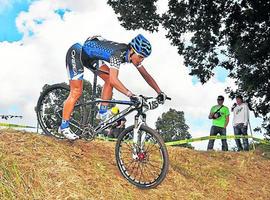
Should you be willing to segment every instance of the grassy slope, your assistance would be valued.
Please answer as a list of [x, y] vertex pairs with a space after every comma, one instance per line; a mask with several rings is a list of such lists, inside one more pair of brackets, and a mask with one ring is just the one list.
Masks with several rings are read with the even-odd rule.
[[166, 179], [160, 186], [155, 189], [149, 190], [140, 190], [129, 184], [120, 174], [117, 169], [114, 154], [114, 142], [96, 141], [91, 142], [77, 141], [72, 144], [66, 141], [58, 141], [53, 138], [34, 134], [18, 132], [11, 130], [0, 130], [0, 199], [108, 199], [219, 199], [226, 199], [230, 200], [235, 199], [270, 199], [270, 160], [263, 158], [259, 152], [238, 153], [234, 152], [202, 152], [181, 148], [168, 147], [170, 158], [170, 169]]

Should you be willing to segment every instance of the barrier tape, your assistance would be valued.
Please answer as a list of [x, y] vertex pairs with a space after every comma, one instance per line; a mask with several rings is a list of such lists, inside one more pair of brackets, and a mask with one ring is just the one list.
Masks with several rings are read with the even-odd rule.
[[[202, 141], [206, 140], [219, 139], [235, 139], [248, 138], [252, 139], [257, 142], [264, 144], [270, 145], [270, 141], [267, 141], [267, 140], [254, 137], [253, 137], [249, 135], [245, 136], [241, 135], [234, 136], [236, 135], [229, 135], [225, 136], [207, 136], [195, 138], [179, 140], [170, 142], [166, 142], [165, 145], [168, 146], [173, 146], [178, 145], [185, 144]], [[114, 141], [118, 140], [116, 138], [112, 138], [99, 136], [97, 138], [102, 140], [109, 141]]]
[[[164, 143], [168, 146], [173, 146], [178, 145], [185, 144], [202, 141], [206, 140], [225, 139], [235, 139], [248, 138], [252, 139], [257, 142], [268, 145], [270, 145], [270, 141], [263, 139], [258, 138], [250, 136], [250, 135], [245, 136], [241, 135], [229, 135], [223, 136], [217, 135], [219, 136], [206, 136], [195, 138], [179, 140], [175, 141], [168, 142]], [[10, 127], [23, 128], [38, 128], [36, 127], [31, 126], [14, 124], [4, 123], [0, 123], [0, 126]], [[114, 141], [118, 140], [116, 138], [112, 138], [99, 136], [97, 138], [102, 140], [109, 141]]]
[[177, 145], [190, 143], [195, 142], [207, 140], [224, 139], [234, 139], [249, 138], [253, 139], [253, 140], [263, 144], [267, 144], [270, 145], [270, 141], [267, 141], [267, 140], [254, 137], [253, 137], [249, 135], [245, 136], [241, 135], [229, 135], [225, 136], [207, 136], [195, 138], [181, 140], [164, 143], [168, 146], [172, 146]]
[[0, 126], [9, 127], [24, 128], [36, 128], [36, 127], [24, 125], [13, 124], [5, 123], [0, 123]]

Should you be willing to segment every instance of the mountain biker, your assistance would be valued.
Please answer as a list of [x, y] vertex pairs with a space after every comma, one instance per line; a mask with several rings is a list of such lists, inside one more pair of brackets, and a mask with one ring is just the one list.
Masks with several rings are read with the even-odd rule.
[[[141, 64], [143, 60], [151, 54], [151, 43], [142, 35], [140, 34], [133, 38], [129, 44], [119, 43], [103, 39], [101, 36], [94, 36], [87, 39], [83, 45], [76, 43], [70, 47], [66, 55], [66, 67], [68, 72], [70, 88], [70, 93], [64, 104], [62, 119], [62, 122], [59, 131], [68, 139], [73, 140], [79, 138], [76, 134], [72, 132], [69, 126], [69, 120], [75, 104], [82, 94], [83, 86], [84, 67], [94, 71], [98, 69], [108, 72], [108, 74], [99, 72], [98, 76], [104, 80], [104, 84], [101, 96], [102, 100], [110, 100], [112, 97], [112, 90], [115, 88], [122, 93], [132, 99], [136, 98], [133, 92], [127, 89], [124, 85], [118, 78], [120, 65], [124, 63], [132, 63], [137, 69], [141, 75], [145, 80], [158, 94], [157, 99], [162, 104], [165, 102], [166, 96], [161, 90], [156, 82], [146, 70], [144, 66]], [[103, 120], [108, 117], [108, 103], [101, 103], [97, 117]], [[108, 66], [105, 62], [109, 62]]]

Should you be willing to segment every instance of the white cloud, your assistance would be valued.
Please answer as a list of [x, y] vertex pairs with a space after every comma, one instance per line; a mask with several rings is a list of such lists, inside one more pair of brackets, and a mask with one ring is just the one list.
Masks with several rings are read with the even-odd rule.
[[[112, 9], [103, 1], [94, 0], [90, 1], [86, 0], [77, 1], [73, 0], [66, 1], [62, 0], [56, 1], [41, 0], [32, 2], [28, 12], [21, 12], [16, 21], [17, 27], [24, 35], [22, 41], [11, 43], [4, 42], [0, 43], [1, 67], [0, 110], [8, 112], [10, 107], [17, 105], [20, 109], [20, 113], [16, 113], [24, 116], [24, 122], [30, 124], [35, 124], [36, 120], [34, 110], [42, 86], [46, 83], [50, 84], [67, 81], [67, 77], [65, 67], [65, 54], [69, 47], [76, 42], [82, 42], [89, 36], [99, 34], [108, 39], [121, 42], [129, 42], [139, 31], [128, 31], [121, 27]], [[177, 110], [184, 110], [188, 123], [194, 119], [204, 120], [204, 127], [199, 127], [189, 124], [193, 137], [200, 136], [201, 133], [208, 134], [211, 123], [207, 118], [208, 113], [211, 106], [216, 103], [216, 97], [220, 94], [224, 95], [224, 90], [228, 85], [232, 85], [232, 81], [228, 78], [224, 84], [213, 79], [203, 86], [199, 83], [195, 85], [192, 84], [192, 77], [188, 75], [188, 70], [183, 64], [183, 58], [177, 54], [177, 49], [171, 46], [169, 41], [165, 37], [165, 31], [162, 30], [158, 33], [151, 34], [145, 31], [141, 31], [152, 42], [153, 48], [153, 55], [144, 61], [144, 65], [156, 80], [164, 92], [172, 97], [172, 101], [167, 103], [165, 106], [149, 113], [148, 122], [153, 128], [156, 118], [171, 107]], [[154, 91], [147, 85], [133, 66], [128, 64], [122, 66], [120, 72], [120, 78], [125, 85], [132, 91], [137, 94], [152, 95], [156, 95]], [[59, 15], [54, 12], [58, 9], [70, 9], [72, 12], [67, 12], [62, 20]], [[121, 94], [115, 91], [115, 97], [121, 99], [126, 98]], [[91, 80], [92, 74], [86, 70], [86, 78]], [[35, 23], [35, 20], [42, 20], [42, 23]], [[232, 105], [228, 99], [227, 105]], [[29, 32], [34, 34], [29, 37]], [[100, 79], [98, 83], [103, 83]]]

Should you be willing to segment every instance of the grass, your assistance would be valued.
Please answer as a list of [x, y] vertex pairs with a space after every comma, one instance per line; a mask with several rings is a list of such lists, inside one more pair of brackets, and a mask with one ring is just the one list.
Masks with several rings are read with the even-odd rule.
[[29, 133], [12, 130], [0, 130], [0, 199], [24, 199], [49, 199], [83, 199], [121, 199], [125, 200], [146, 199], [186, 199], [190, 200], [205, 199], [230, 199], [228, 200], [241, 199], [245, 200], [254, 199], [269, 199], [270, 193], [269, 185], [270, 175], [270, 161], [261, 150], [253, 152], [203, 152], [177, 147], [168, 147], [170, 159], [170, 166], [168, 175], [162, 184], [156, 188], [151, 190], [141, 190], [133, 186], [121, 176], [117, 168], [114, 155], [114, 142], [102, 141], [96, 140], [91, 142], [79, 141], [72, 143], [65, 141], [60, 141], [50, 137]]

